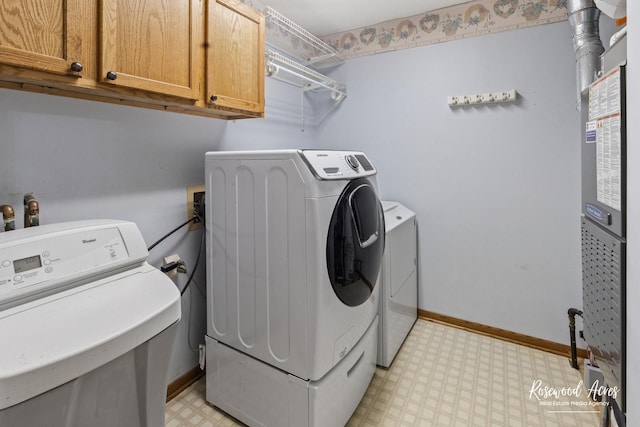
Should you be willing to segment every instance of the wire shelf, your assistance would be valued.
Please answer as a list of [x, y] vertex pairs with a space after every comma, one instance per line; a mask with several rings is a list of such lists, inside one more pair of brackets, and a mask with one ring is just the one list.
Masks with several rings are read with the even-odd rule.
[[270, 7], [265, 8], [265, 14], [267, 18], [267, 43], [274, 47], [283, 51], [291, 55], [306, 65], [318, 68], [329, 66], [342, 64], [344, 61], [335, 49], [320, 39]]
[[331, 93], [332, 100], [340, 100], [346, 97], [346, 86], [340, 83], [275, 51], [267, 50], [266, 55], [266, 67], [268, 76], [293, 84], [306, 90], [313, 90], [321, 88], [328, 89]]

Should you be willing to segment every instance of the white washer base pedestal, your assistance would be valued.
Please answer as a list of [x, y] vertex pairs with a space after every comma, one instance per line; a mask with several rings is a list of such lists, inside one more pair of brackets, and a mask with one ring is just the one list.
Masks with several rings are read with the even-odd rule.
[[306, 381], [275, 368], [206, 336], [206, 400], [249, 426], [306, 426], [310, 427], [337, 426], [346, 424], [364, 395], [375, 371], [377, 351], [378, 318], [376, 317], [365, 334], [350, 352], [319, 381]]

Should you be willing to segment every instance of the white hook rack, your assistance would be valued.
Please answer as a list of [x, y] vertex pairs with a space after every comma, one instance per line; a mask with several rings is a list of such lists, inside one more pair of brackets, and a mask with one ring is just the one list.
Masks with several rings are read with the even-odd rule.
[[510, 102], [516, 101], [517, 97], [517, 90], [511, 90], [507, 91], [480, 94], [476, 94], [457, 96], [448, 96], [448, 106], [453, 107], [483, 104], [490, 104]]

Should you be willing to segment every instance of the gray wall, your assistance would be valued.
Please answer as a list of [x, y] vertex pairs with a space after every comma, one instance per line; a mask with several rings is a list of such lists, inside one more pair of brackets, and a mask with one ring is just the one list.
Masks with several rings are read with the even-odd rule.
[[[348, 147], [366, 151], [377, 167], [381, 198], [401, 201], [418, 214], [420, 256], [419, 308], [568, 345], [567, 308], [582, 306], [579, 225], [580, 201], [579, 115], [575, 108], [575, 61], [568, 22], [542, 26], [350, 60], [332, 75], [347, 84], [349, 95], [335, 115], [318, 125], [317, 144], [335, 148]], [[447, 104], [447, 96], [488, 92], [515, 89], [520, 93], [517, 103], [452, 109]], [[607, 17], [602, 26], [611, 27]]]
[[[296, 113], [299, 109], [300, 91], [283, 83], [267, 80], [266, 113], [270, 120], [258, 120], [230, 122], [178, 114], [0, 89], [0, 204], [12, 204], [17, 212], [17, 227], [22, 228], [22, 195], [33, 191], [40, 203], [42, 224], [82, 219], [107, 218], [130, 220], [137, 223], [148, 245], [186, 220], [186, 186], [204, 183], [204, 153], [211, 150], [230, 149], [305, 147], [310, 137], [300, 131]], [[194, 287], [183, 296], [181, 322], [174, 347], [169, 375], [170, 382], [198, 364], [197, 347], [202, 341], [206, 329], [204, 259], [195, 277], [201, 291]], [[189, 267], [193, 266], [201, 236], [201, 231], [187, 232], [183, 229], [151, 251], [148, 262], [159, 267], [164, 256], [177, 252]], [[178, 278], [180, 288], [186, 283], [186, 274]]]

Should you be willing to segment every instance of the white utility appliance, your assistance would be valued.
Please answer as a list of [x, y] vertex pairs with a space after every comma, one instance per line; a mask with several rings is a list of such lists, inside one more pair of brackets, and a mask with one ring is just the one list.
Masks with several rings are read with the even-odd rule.
[[380, 281], [380, 302], [377, 364], [386, 367], [390, 366], [405, 339], [417, 319], [417, 241], [415, 213], [398, 202], [382, 201], [384, 213], [386, 231], [386, 247], [383, 259]]
[[53, 426], [131, 427], [164, 425], [168, 365], [180, 311], [180, 294], [173, 282], [146, 262], [148, 252], [137, 226], [131, 222], [96, 220], [47, 225], [0, 234], [0, 412], [0, 425], [28, 427]]
[[365, 154], [360, 152], [308, 150], [278, 150], [274, 151], [210, 152], [206, 154], [207, 317], [206, 357], [207, 369], [207, 400], [247, 424], [274, 426], [338, 426], [346, 423], [361, 399], [375, 371], [377, 334], [378, 288], [376, 284], [384, 248], [384, 221], [375, 180], [376, 171]]

